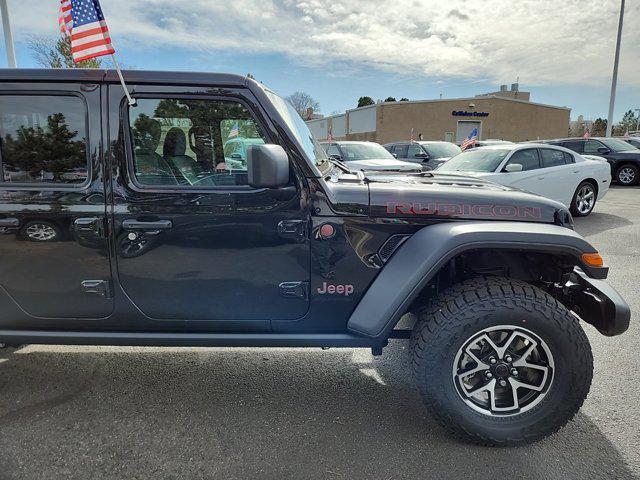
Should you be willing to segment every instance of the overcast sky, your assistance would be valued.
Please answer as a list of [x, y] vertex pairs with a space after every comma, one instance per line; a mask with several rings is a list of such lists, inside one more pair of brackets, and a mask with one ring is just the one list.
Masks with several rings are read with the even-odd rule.
[[[324, 113], [353, 107], [359, 96], [426, 98], [470, 96], [496, 89], [500, 83], [513, 83], [519, 76], [522, 88], [530, 90], [534, 101], [572, 107], [572, 116], [606, 116], [620, 0], [450, 0], [446, 2], [427, 0], [335, 0], [331, 1], [309, 0], [102, 0], [102, 6], [121, 62], [142, 69], [162, 69], [249, 72], [284, 95], [302, 89], [318, 99]], [[628, 0], [621, 58], [616, 117], [628, 108], [640, 108], [640, 1]], [[57, 0], [9, 0], [20, 66], [35, 66], [25, 42], [29, 35], [55, 35], [57, 26]]]

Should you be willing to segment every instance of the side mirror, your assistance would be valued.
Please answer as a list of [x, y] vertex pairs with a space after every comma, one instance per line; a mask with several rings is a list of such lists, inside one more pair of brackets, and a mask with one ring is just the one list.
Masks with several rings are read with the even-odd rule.
[[270, 144], [250, 145], [247, 150], [247, 165], [248, 181], [249, 185], [255, 188], [279, 188], [288, 185], [289, 181], [289, 159], [285, 151], [280, 145]]
[[425, 160], [425, 161], [430, 159], [430, 155], [424, 152], [423, 152], [421, 153], [417, 153], [414, 155], [416, 159], [417, 158]]
[[392, 156], [397, 159], [398, 157], [396, 153], [392, 153]]
[[516, 172], [521, 172], [523, 169], [523, 164], [512, 163], [505, 166], [504, 171], [509, 173]]
[[329, 157], [335, 160], [341, 161], [342, 159], [340, 155], [335, 155], [336, 154], [332, 155], [329, 155]]
[[601, 154], [608, 154], [612, 151], [609, 148], [605, 147], [599, 147], [597, 150], [598, 153]]

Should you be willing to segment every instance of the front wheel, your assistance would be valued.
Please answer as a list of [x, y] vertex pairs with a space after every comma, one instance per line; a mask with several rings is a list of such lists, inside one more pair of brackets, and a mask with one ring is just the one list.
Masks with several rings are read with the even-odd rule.
[[588, 393], [592, 379], [593, 363], [590, 345], [576, 318], [550, 295], [527, 283], [498, 277], [481, 277], [455, 285], [440, 295], [420, 315], [412, 336], [413, 370], [422, 398], [437, 421], [447, 430], [459, 438], [479, 444], [495, 446], [512, 446], [535, 442], [558, 430], [575, 415]]
[[624, 186], [629, 186], [637, 184], [640, 179], [640, 170], [636, 165], [627, 164], [619, 168], [616, 173], [616, 179], [618, 183]]
[[571, 205], [571, 213], [575, 216], [580, 217], [589, 215], [595, 206], [597, 195], [596, 188], [593, 183], [584, 180], [577, 188], [574, 194]]

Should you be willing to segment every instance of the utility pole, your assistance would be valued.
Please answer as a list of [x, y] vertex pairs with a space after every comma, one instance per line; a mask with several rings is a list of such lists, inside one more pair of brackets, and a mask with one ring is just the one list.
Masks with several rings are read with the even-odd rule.
[[620, 14], [619, 19], [618, 29], [614, 62], [609, 108], [606, 135], [606, 137], [611, 137], [612, 133], [615, 99], [617, 83], [618, 69], [619, 57], [624, 14], [625, 0], [621, 0]]
[[636, 109], [637, 115], [636, 132], [636, 133], [640, 133], [640, 109]]
[[0, 0], [0, 10], [2, 15], [3, 29], [4, 34], [5, 46], [7, 57], [8, 64], [9, 68], [16, 68], [17, 66], [12, 34], [11, 30], [7, 0]]

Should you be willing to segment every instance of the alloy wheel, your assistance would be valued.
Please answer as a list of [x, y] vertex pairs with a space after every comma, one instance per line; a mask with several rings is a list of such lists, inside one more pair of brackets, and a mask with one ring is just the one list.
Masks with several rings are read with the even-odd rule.
[[576, 207], [578, 211], [582, 214], [588, 214], [593, 208], [595, 204], [595, 190], [593, 186], [589, 184], [586, 184], [581, 187], [577, 193], [576, 198]]
[[526, 412], [542, 401], [547, 394], [553, 381], [554, 371], [554, 362], [550, 349], [542, 339], [527, 329], [510, 325], [502, 325], [485, 329], [470, 337], [459, 349], [454, 360], [452, 374], [458, 395], [467, 405], [477, 412], [491, 416], [508, 416]]
[[57, 236], [57, 232], [51, 225], [46, 224], [34, 223], [36, 224], [29, 225], [26, 229], [26, 235], [31, 239], [37, 241], [46, 241], [51, 240]]
[[618, 173], [618, 179], [620, 183], [627, 185], [633, 183], [635, 179], [635, 170], [630, 167], [622, 167]]

